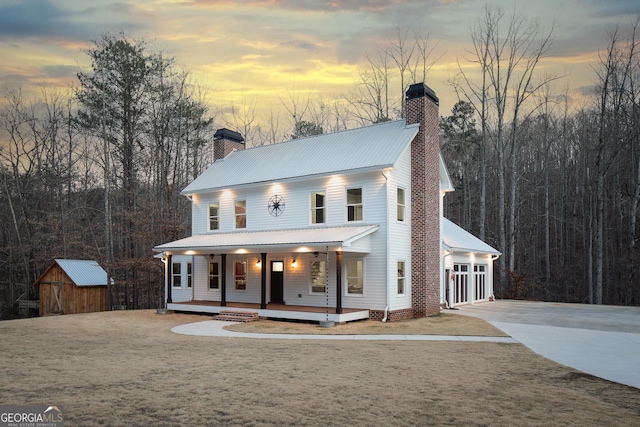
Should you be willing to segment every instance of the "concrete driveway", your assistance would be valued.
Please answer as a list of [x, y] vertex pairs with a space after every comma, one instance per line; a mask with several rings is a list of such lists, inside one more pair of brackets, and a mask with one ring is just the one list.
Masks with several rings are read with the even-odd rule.
[[486, 320], [535, 352], [556, 362], [605, 379], [640, 388], [640, 307], [627, 307], [501, 300], [460, 307], [447, 312], [477, 317]]

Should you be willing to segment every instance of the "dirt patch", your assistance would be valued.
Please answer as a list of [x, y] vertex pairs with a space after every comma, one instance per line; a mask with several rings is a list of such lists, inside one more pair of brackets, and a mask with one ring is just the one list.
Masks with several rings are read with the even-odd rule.
[[352, 322], [330, 328], [324, 328], [315, 323], [306, 323], [286, 321], [263, 320], [241, 324], [235, 324], [224, 327], [226, 329], [238, 332], [267, 333], [302, 334], [343, 335], [360, 334], [364, 335], [373, 334], [397, 334], [414, 335], [418, 334], [437, 335], [482, 336], [507, 336], [505, 333], [483, 320], [466, 316], [441, 313], [432, 317], [385, 323], [378, 321], [365, 320]]
[[170, 333], [172, 326], [208, 319], [202, 316], [181, 314], [156, 315], [154, 311], [131, 311], [63, 316], [0, 322], [2, 349], [0, 353], [0, 403], [9, 405], [53, 404], [65, 406], [67, 426], [208, 425], [510, 425], [640, 425], [640, 390], [603, 380], [577, 375], [576, 371], [540, 357], [519, 344], [460, 342], [269, 340], [189, 336]]

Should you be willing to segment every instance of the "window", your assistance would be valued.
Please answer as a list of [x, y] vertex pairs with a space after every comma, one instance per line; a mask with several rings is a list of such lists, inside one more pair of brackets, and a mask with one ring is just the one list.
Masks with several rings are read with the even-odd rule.
[[192, 288], [192, 263], [189, 262], [186, 264], [187, 268], [187, 288]]
[[352, 189], [347, 189], [347, 221], [362, 221], [363, 217], [362, 194], [362, 188], [356, 188]]
[[405, 193], [404, 189], [401, 188], [397, 188], [397, 221], [404, 222], [405, 218]]
[[405, 262], [403, 261], [398, 261], [397, 264], [397, 279], [398, 283], [397, 292], [400, 295], [404, 294], [405, 290]]
[[246, 228], [246, 200], [236, 200], [235, 203], [235, 228], [242, 229]]
[[310, 266], [311, 274], [311, 293], [326, 293], [326, 261], [313, 261]]
[[318, 224], [325, 223], [325, 192], [311, 192], [311, 224]]
[[246, 268], [247, 263], [245, 261], [241, 262], [234, 262], [234, 268], [235, 290], [246, 290], [247, 277]]
[[219, 289], [220, 284], [219, 267], [219, 263], [217, 262], [210, 262], [209, 265], [209, 289]]
[[219, 230], [219, 204], [217, 203], [211, 203], [213, 204], [209, 204], [209, 231], [212, 231]]
[[474, 292], [475, 290], [474, 300], [482, 300], [486, 298], [486, 265], [474, 265], [474, 283], [475, 287]]
[[175, 287], [181, 287], [181, 263], [172, 263], [172, 286]]
[[346, 277], [347, 281], [347, 294], [359, 295], [363, 294], [363, 260], [353, 260], [351, 261], [347, 261], [346, 265], [347, 267]]

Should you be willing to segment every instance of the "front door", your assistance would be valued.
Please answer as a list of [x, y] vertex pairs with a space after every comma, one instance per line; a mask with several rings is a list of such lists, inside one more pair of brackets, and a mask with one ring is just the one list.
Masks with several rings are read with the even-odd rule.
[[274, 304], [284, 304], [283, 295], [283, 288], [284, 266], [284, 261], [271, 261], [271, 274], [270, 278], [271, 290], [271, 298], [270, 302]]

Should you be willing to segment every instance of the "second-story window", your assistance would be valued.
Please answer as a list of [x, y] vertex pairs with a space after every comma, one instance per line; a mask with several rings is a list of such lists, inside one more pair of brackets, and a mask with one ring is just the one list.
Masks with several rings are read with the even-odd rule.
[[209, 231], [212, 231], [219, 230], [219, 204], [217, 203], [212, 203], [210, 204], [209, 205]]
[[405, 219], [405, 190], [401, 188], [397, 188], [397, 221], [403, 222]]
[[363, 217], [362, 192], [362, 188], [347, 189], [347, 221], [362, 221]]
[[325, 192], [311, 192], [311, 224], [318, 224], [325, 223]]
[[235, 228], [242, 229], [246, 228], [246, 200], [235, 200]]

